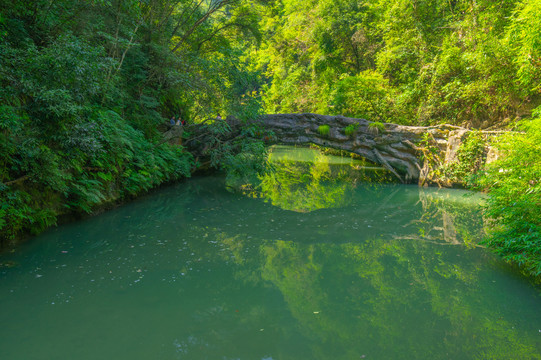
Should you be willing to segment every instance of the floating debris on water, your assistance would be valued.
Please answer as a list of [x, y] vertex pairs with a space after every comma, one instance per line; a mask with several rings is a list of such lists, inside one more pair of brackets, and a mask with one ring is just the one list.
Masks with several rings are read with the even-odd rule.
[[15, 267], [19, 265], [17, 262], [13, 261], [3, 261], [5, 262], [0, 262], [0, 268], [11, 268]]

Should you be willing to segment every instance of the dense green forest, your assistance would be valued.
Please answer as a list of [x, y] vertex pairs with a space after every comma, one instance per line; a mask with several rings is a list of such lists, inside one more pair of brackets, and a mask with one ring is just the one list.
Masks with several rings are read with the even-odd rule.
[[541, 9], [538, 1], [497, 1], [493, 0], [457, 1], [438, 0], [424, 1], [399, 0], [355, 1], [293, 1], [276, 2], [262, 24], [269, 40], [259, 49], [258, 62], [272, 81], [266, 85], [264, 99], [268, 111], [275, 112], [307, 111], [336, 114], [404, 124], [425, 125], [445, 122], [477, 128], [487, 128], [501, 125], [530, 114], [531, 109], [539, 104], [539, 57], [538, 42]]
[[163, 183], [189, 176], [193, 163], [192, 157], [180, 147], [163, 143], [157, 128], [173, 116], [196, 122], [219, 111], [239, 112], [243, 94], [250, 91], [255, 84], [244, 55], [246, 47], [257, 41], [257, 20], [248, 3], [236, 1], [104, 1], [4, 1], [0, 6], [1, 22], [0, 69], [0, 188], [1, 193], [0, 226], [3, 242], [15, 239], [24, 231], [38, 232], [56, 222], [58, 215], [71, 212], [91, 212], [100, 204], [120, 198], [130, 197]]
[[[477, 129], [504, 129], [519, 130], [493, 143], [500, 150], [500, 159], [470, 179], [470, 184], [491, 194], [486, 213], [496, 220], [487, 243], [531, 273], [541, 274], [540, 215], [541, 203], [541, 0], [99, 0], [20, 0], [0, 2], [0, 239], [5, 245], [27, 233], [37, 233], [56, 223], [61, 214], [91, 212], [105, 203], [131, 197], [159, 185], [189, 176], [196, 164], [192, 156], [181, 147], [164, 143], [159, 130], [173, 115], [193, 123], [202, 122], [221, 114], [231, 114], [244, 121], [263, 113], [311, 112], [364, 118], [373, 121], [415, 125], [452, 124]], [[222, 165], [239, 166], [231, 156], [222, 156]]]

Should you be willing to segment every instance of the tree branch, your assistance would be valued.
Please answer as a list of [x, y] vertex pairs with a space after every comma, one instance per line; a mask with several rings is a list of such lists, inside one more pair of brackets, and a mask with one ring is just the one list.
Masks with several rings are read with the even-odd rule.
[[29, 175], [26, 175], [19, 178], [12, 181], [10, 181], [3, 184], [7, 186], [8, 186], [22, 182], [26, 181], [29, 177]]
[[221, 8], [233, 2], [229, 0], [225, 0], [223, 1], [216, 1], [215, 4], [210, 7], [205, 14], [194, 23], [188, 31], [186, 31], [180, 40], [171, 51], [174, 52], [180, 48], [180, 47], [195, 30], [210, 17], [210, 16]]
[[[179, 19], [175, 28], [171, 34], [170, 38], [174, 37], [179, 29], [183, 22], [182, 22], [184, 15], [185, 14], [187, 10], [191, 8], [191, 3], [190, 6], [186, 7], [181, 14], [180, 13]], [[193, 9], [191, 13], [187, 18], [185, 21], [186, 23], [192, 17], [196, 10], [200, 7], [204, 0], [201, 0]], [[195, 2], [197, 0], [194, 0], [194, 4]]]

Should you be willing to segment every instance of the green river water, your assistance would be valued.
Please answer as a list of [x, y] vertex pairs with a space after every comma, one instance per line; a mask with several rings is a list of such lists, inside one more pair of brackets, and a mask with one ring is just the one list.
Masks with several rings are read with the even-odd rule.
[[314, 151], [277, 147], [271, 155], [276, 172], [264, 177], [259, 186], [246, 186], [242, 192], [228, 190], [223, 176], [199, 177], [160, 190], [103, 214], [50, 230], [0, 258], [0, 360], [26, 359], [243, 359], [541, 359], [541, 302], [540, 291], [490, 252], [476, 245], [484, 232], [479, 205], [483, 198], [463, 191], [366, 182], [367, 178], [385, 179], [387, 174], [347, 158], [323, 156]]

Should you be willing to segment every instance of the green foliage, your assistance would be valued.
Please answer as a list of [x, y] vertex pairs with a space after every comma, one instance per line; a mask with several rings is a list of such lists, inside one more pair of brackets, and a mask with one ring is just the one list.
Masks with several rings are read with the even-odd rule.
[[261, 50], [257, 53], [259, 69], [266, 72], [269, 82], [263, 93], [263, 102], [267, 112], [315, 112], [366, 118], [373, 121], [426, 125], [445, 123], [484, 128], [514, 119], [517, 115], [530, 112], [532, 99], [534, 105], [538, 103], [539, 65], [539, 0], [523, 0], [497, 1], [435, 0], [413, 3], [408, 0], [378, 0], [360, 3], [352, 0], [318, 1], [288, 0], [272, 4], [261, 24], [267, 35]]
[[484, 165], [486, 158], [486, 141], [481, 133], [473, 131], [468, 133], [466, 138], [463, 141], [457, 150], [456, 159], [452, 162], [443, 166], [442, 172], [445, 177], [453, 182], [459, 182], [465, 179], [473, 178], [476, 174]]
[[373, 71], [367, 71], [355, 76], [344, 76], [336, 85], [333, 100], [334, 107], [333, 111], [346, 116], [387, 122], [391, 120], [392, 97], [393, 97], [392, 91], [387, 85], [387, 81], [379, 74]]
[[518, 68], [517, 76], [522, 85], [526, 87], [531, 91], [539, 92], [541, 80], [541, 1], [537, 0], [524, 0], [519, 4], [515, 13], [508, 27], [508, 42], [514, 54], [514, 61]]
[[[426, 176], [429, 179], [439, 179], [443, 177], [442, 171], [443, 161], [440, 157], [440, 150], [434, 138], [429, 132], [425, 132], [422, 136], [419, 149], [423, 152], [422, 153], [419, 158], [423, 165], [428, 170]], [[424, 183], [420, 183], [420, 185], [425, 185]]]
[[224, 170], [226, 174], [226, 182], [228, 186], [234, 189], [239, 189], [245, 184], [256, 183], [259, 176], [263, 175], [267, 170], [265, 165], [266, 161], [267, 149], [263, 140], [268, 136], [264, 129], [256, 122], [244, 123], [240, 135], [230, 141], [222, 141], [220, 136], [224, 136], [231, 132], [231, 129], [226, 121], [215, 121], [209, 125], [209, 133], [214, 135], [206, 140], [210, 149], [211, 161], [211, 166]]
[[221, 162], [221, 167], [227, 172], [226, 181], [227, 185], [235, 189], [239, 189], [246, 184], [254, 184], [258, 183], [258, 178], [267, 172], [266, 161], [267, 149], [262, 141], [256, 140], [251, 141], [243, 141], [240, 146], [240, 150], [237, 154], [232, 153], [228, 153]]
[[423, 134], [420, 149], [422, 152], [421, 159], [423, 163], [427, 168], [428, 173], [426, 175], [428, 181], [434, 181], [440, 186], [449, 186], [453, 185], [464, 186], [471, 186], [486, 160], [487, 152], [487, 140], [479, 131], [472, 131], [467, 133], [461, 142], [452, 161], [447, 163], [445, 158], [446, 154], [441, 150], [433, 136], [427, 132]]
[[328, 125], [320, 125], [319, 127], [318, 125], [318, 130], [319, 134], [323, 136], [327, 136], [329, 134], [330, 130], [330, 126]]
[[106, 203], [138, 194], [166, 182], [189, 176], [193, 160], [181, 147], [164, 144], [158, 129], [173, 114], [194, 123], [220, 112], [235, 111], [239, 117], [252, 118], [260, 113], [259, 87], [261, 72], [251, 67], [245, 50], [259, 39], [256, 10], [246, 1], [195, 3], [187, 1], [59, 1], [37, 1], [30, 6], [22, 1], [0, 3], [0, 138], [1, 241], [11, 241], [25, 232], [36, 232], [55, 222], [58, 215], [68, 212], [89, 212]]
[[[196, 2], [189, 1], [92, 1], [37, 1], [33, 2], [15, 1], [0, 3], [0, 239], [10, 241], [26, 231], [36, 232], [55, 222], [58, 215], [69, 211], [86, 212], [115, 199], [134, 196], [151, 188], [188, 175], [193, 161], [181, 148], [163, 144], [158, 127], [173, 114], [194, 123], [228, 112], [246, 123], [242, 136], [253, 139], [220, 145], [216, 136], [228, 132], [227, 122], [218, 122], [207, 128], [216, 146], [212, 161], [229, 171], [229, 178], [243, 179], [262, 173], [261, 163], [264, 153], [261, 130], [248, 123], [263, 112], [314, 112], [368, 118], [371, 131], [379, 133], [385, 130], [384, 122], [430, 125], [442, 122], [480, 128], [512, 124], [518, 117], [528, 117], [541, 100], [539, 85], [541, 81], [541, 0], [475, 1], [343, 0], [287, 0], [261, 3], [248, 0]], [[502, 224], [503, 231], [490, 240], [506, 256], [538, 274], [535, 239], [539, 231], [534, 215], [538, 209], [538, 165], [534, 150], [539, 143], [536, 118], [522, 135], [506, 138], [496, 145], [509, 156], [496, 168], [490, 167], [480, 183], [492, 191], [489, 213]], [[481, 138], [473, 134], [458, 151], [458, 161], [444, 168], [434, 149], [433, 139], [426, 138], [425, 157], [433, 164], [432, 171], [453, 180], [478, 171], [485, 152]], [[329, 135], [329, 125], [318, 127], [320, 135]], [[356, 129], [352, 124], [344, 129], [345, 135], [353, 135]]]
[[525, 271], [536, 276], [541, 275], [541, 216], [541, 163], [539, 155], [541, 151], [541, 109], [537, 108], [534, 119], [522, 123], [521, 128], [524, 132], [505, 135], [500, 138], [494, 145], [499, 153], [498, 160], [488, 165], [484, 173], [478, 180], [478, 186], [488, 191], [489, 197], [486, 211], [487, 215], [495, 221], [494, 228], [486, 243], [507, 260], [521, 265]]
[[29, 192], [17, 190], [12, 192], [7, 188], [0, 189], [0, 226], [1, 242], [13, 243], [22, 231], [27, 231], [33, 234], [36, 234], [53, 225], [56, 223], [56, 215], [54, 211], [46, 206], [42, 207], [39, 205], [46, 205], [39, 198], [39, 194], [34, 190]]
[[358, 128], [359, 127], [359, 123], [355, 123], [348, 125], [344, 130], [344, 132], [346, 136], [350, 136], [354, 134]]
[[[154, 144], [144, 137], [142, 133], [129, 125], [121, 116], [111, 111], [100, 111], [94, 115], [92, 121], [76, 125], [72, 132], [60, 132], [54, 138], [57, 143], [55, 149], [26, 134], [26, 139], [7, 135], [6, 129], [1, 133], [7, 140], [1, 144], [6, 151], [2, 153], [3, 172], [0, 173], [2, 184], [0, 196], [2, 206], [1, 210], [3, 220], [0, 224], [2, 242], [12, 242], [23, 232], [37, 233], [55, 223], [57, 216], [69, 212], [90, 212], [103, 203], [138, 194], [162, 183], [189, 176], [192, 163], [191, 156], [179, 148], [172, 147], [166, 144]], [[3, 127], [13, 119], [5, 111], [2, 120]], [[29, 129], [15, 126], [11, 130], [17, 130], [16, 136]]]
[[385, 132], [385, 126], [383, 123], [379, 122], [372, 122], [368, 124], [368, 128], [370, 129], [377, 134]]

